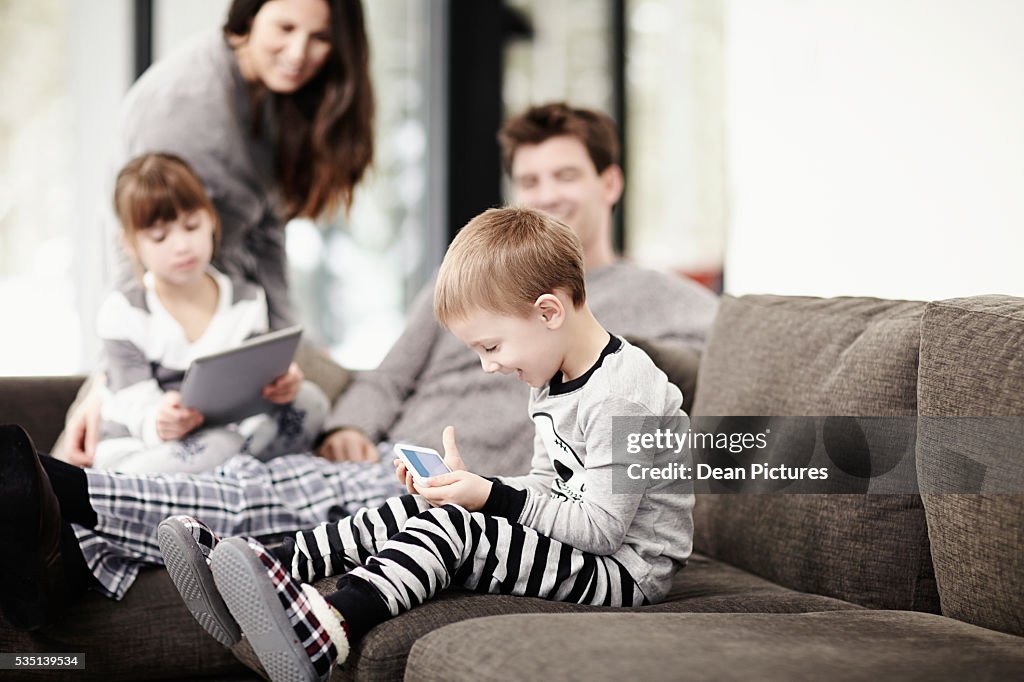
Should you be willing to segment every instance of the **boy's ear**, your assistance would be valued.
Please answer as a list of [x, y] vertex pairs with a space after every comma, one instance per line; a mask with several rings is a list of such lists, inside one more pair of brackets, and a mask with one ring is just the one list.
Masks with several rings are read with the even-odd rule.
[[565, 319], [565, 308], [561, 300], [555, 295], [551, 293], [545, 293], [538, 297], [534, 304], [535, 312], [540, 315], [548, 329], [556, 329], [560, 327]]

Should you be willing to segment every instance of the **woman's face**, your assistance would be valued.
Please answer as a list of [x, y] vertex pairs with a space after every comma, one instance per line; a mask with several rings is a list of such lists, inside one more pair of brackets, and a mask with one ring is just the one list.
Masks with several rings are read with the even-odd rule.
[[326, 0], [269, 0], [257, 12], [253, 18], [250, 31], [236, 51], [241, 72], [246, 80], [260, 83], [273, 92], [287, 94], [297, 91], [312, 79], [322, 68], [331, 50], [329, 25], [330, 13]]

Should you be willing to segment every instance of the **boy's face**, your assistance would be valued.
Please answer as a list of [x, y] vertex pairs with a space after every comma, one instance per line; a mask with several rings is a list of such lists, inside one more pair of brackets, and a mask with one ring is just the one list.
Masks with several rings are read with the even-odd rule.
[[190, 284], [203, 277], [212, 257], [215, 225], [212, 216], [204, 209], [181, 213], [172, 221], [162, 221], [137, 231], [134, 238], [133, 252], [145, 270], [152, 273], [157, 280], [171, 286], [182, 286]]
[[535, 145], [523, 145], [516, 150], [511, 166], [511, 178], [517, 204], [548, 213], [568, 226], [580, 237], [586, 251], [590, 251], [599, 240], [610, 240], [611, 212], [621, 195], [622, 178], [617, 166], [611, 166], [602, 173], [598, 173], [582, 141], [572, 136], [557, 136]]
[[506, 315], [495, 313], [477, 308], [462, 320], [448, 324], [450, 331], [480, 357], [482, 368], [489, 373], [516, 374], [517, 378], [535, 388], [543, 387], [560, 369], [564, 359], [564, 349], [561, 344], [561, 336], [541, 310], [536, 309], [526, 316]]

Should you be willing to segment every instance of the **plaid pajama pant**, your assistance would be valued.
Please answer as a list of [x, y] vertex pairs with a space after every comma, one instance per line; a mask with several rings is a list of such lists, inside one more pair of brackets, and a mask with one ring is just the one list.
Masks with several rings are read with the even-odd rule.
[[365, 508], [337, 522], [322, 523], [313, 530], [299, 532], [285, 543], [292, 546], [290, 559], [283, 557], [292, 575], [307, 582], [346, 572], [339, 586], [349, 577], [360, 578], [375, 587], [394, 617], [420, 604], [451, 584], [482, 593], [530, 596], [582, 604], [613, 606], [638, 606], [648, 603], [642, 591], [626, 570], [613, 557], [588, 553], [543, 535], [530, 527], [452, 505], [432, 508], [421, 495], [404, 495], [390, 499], [377, 509]]
[[295, 454], [262, 462], [248, 455], [238, 455], [208, 474], [135, 475], [86, 469], [90, 502], [99, 519], [95, 528], [74, 527], [85, 561], [99, 582], [103, 594], [121, 600], [144, 564], [163, 565], [156, 539], [156, 526], [170, 515], [189, 515], [200, 519], [222, 537], [237, 535], [262, 536], [292, 532], [331, 519], [340, 519], [363, 507], [378, 505], [404, 490], [395, 477], [393, 463], [385, 456], [379, 464], [336, 463], [305, 454]]

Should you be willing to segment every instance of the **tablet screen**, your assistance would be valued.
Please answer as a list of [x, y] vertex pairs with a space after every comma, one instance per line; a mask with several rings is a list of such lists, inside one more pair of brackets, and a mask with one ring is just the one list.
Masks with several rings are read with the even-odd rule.
[[410, 463], [415, 469], [417, 475], [424, 478], [447, 473], [449, 470], [438, 455], [425, 453], [402, 448], [402, 452], [407, 458]]

